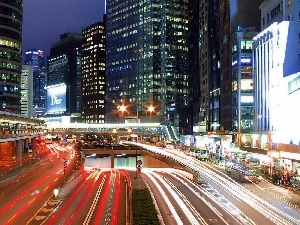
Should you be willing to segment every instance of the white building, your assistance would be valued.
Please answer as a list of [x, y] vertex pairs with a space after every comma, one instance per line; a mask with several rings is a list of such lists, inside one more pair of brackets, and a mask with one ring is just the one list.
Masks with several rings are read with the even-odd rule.
[[33, 117], [34, 113], [33, 106], [33, 66], [27, 65], [22, 65], [21, 84], [21, 115], [27, 116], [29, 117]]
[[[295, 107], [291, 105], [290, 100], [295, 99], [295, 95], [299, 96], [299, 90], [294, 86], [300, 81], [298, 77], [300, 69], [300, 45], [299, 41], [300, 27], [300, 22], [283, 21], [274, 23], [259, 34], [253, 38], [253, 63], [254, 69], [253, 73], [255, 106], [254, 107], [254, 132], [271, 132], [277, 140], [272, 142], [290, 144], [288, 143], [299, 144], [300, 134], [299, 117], [295, 117], [296, 114], [300, 115], [299, 103], [294, 101]], [[298, 135], [298, 137], [291, 137], [294, 135]], [[293, 88], [289, 88], [292, 84]]]
[[266, 0], [260, 5], [261, 15], [261, 26], [262, 30], [264, 30], [275, 22], [288, 21], [299, 21], [300, 17], [299, 10], [300, 12], [300, 3], [299, 1], [287, 0]]

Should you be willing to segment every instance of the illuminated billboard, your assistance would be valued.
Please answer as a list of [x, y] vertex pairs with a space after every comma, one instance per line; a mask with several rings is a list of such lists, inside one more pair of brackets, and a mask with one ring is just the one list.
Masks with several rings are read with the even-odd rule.
[[60, 84], [58, 85], [48, 86], [47, 89], [47, 113], [58, 114], [62, 113], [66, 111], [66, 85], [64, 84]]

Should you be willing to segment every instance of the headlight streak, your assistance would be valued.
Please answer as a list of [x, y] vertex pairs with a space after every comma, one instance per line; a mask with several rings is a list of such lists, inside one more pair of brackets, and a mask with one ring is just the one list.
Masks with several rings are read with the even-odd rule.
[[165, 225], [165, 223], [162, 216], [161, 211], [159, 208], [158, 204], [154, 195], [149, 185], [147, 185], [149, 184], [145, 182], [148, 189], [150, 193], [151, 197], [153, 201], [154, 206], [155, 204], [155, 208], [156, 210], [158, 215], [157, 215], [161, 225]]
[[[229, 208], [227, 203], [227, 205], [215, 198], [215, 196], [205, 190], [206, 189], [201, 188], [193, 183], [194, 182], [189, 182], [194, 188], [198, 189], [199, 193], [201, 191], [205, 196], [213, 201], [221, 207], [229, 214], [233, 215], [233, 217], [236, 221], [237, 223], [242, 224], [255, 224], [251, 219], [246, 217], [242, 212], [231, 203], [227, 200], [230, 205], [230, 207]], [[173, 175], [172, 173], [171, 175], [178, 180], [187, 187], [205, 203], [210, 208], [216, 213], [223, 222], [228, 224], [223, 218], [222, 214], [204, 198], [196, 191], [190, 187], [186, 181], [190, 181], [189, 179], [183, 176], [176, 171], [175, 170]], [[232, 213], [235, 212], [237, 213]]]
[[[222, 187], [224, 191], [225, 189], [230, 192], [230, 193], [243, 201], [260, 213], [264, 215], [272, 221], [277, 222], [275, 223], [281, 222], [278, 224], [290, 224], [288, 223], [293, 222], [296, 224], [300, 223], [292, 217], [286, 214], [267, 202], [263, 200], [254, 194], [252, 192], [248, 191], [240, 185], [235, 182], [231, 182], [216, 173], [212, 173], [212, 171], [208, 170], [204, 167], [201, 167], [201, 172], [204, 176], [207, 171], [209, 175], [208, 177], [206, 173], [206, 177], [213, 181], [214, 181], [214, 183], [221, 187]], [[283, 217], [287, 218], [289, 221], [284, 220], [282, 217]], [[279, 218], [278, 213], [282, 215], [283, 216]], [[199, 162], [198, 161], [198, 166], [201, 166]], [[200, 168], [198, 168], [198, 172], [200, 172]]]
[[83, 225], [85, 225], [89, 224], [91, 218], [97, 205], [97, 203], [99, 200], [100, 195], [103, 187], [103, 183], [104, 184], [106, 179], [106, 175], [105, 174], [99, 186], [96, 194], [92, 204], [86, 217], [83, 223]]
[[105, 217], [106, 219], [105, 218], [106, 223], [109, 222], [111, 222], [112, 208], [113, 204], [114, 196], [116, 189], [116, 176], [117, 178], [116, 173], [117, 173], [116, 170], [113, 169], [112, 172], [112, 179], [110, 181], [110, 185], [111, 187], [109, 191], [108, 203], [105, 214], [106, 215]]
[[162, 178], [176, 191], [181, 198], [186, 204], [189, 208], [195, 215], [201, 223], [201, 224], [208, 225], [208, 224], [205, 220], [198, 212], [190, 202], [172, 182], [165, 177]]
[[179, 216], [178, 215], [174, 207], [170, 201], [166, 196], [166, 194], [158, 183], [155, 178], [154, 178], [152, 173], [147, 173], [144, 175], [148, 176], [150, 180], [154, 183], [161, 195], [171, 212], [177, 224], [178, 225], [183, 225], [183, 223]]
[[[201, 165], [200, 161], [196, 163], [194, 161], [194, 165], [191, 166], [193, 170], [199, 173], [212, 181], [223, 189], [229, 191], [233, 195], [240, 199], [246, 203], [258, 212], [262, 214], [269, 219], [277, 224], [281, 224], [285, 225], [287, 224], [291, 224], [290, 221], [287, 221], [283, 219], [284, 218], [278, 216], [278, 210], [284, 217], [284, 213], [275, 207], [264, 201], [255, 195], [251, 192], [248, 191], [235, 183], [229, 181], [225, 178]], [[296, 222], [296, 220], [290, 216], [286, 215], [286, 217], [290, 217], [291, 218]], [[262, 203], [262, 205], [260, 204], [258, 203]], [[270, 210], [273, 209], [274, 211]]]
[[[277, 221], [277, 224], [299, 224], [299, 220], [295, 219], [294, 217], [290, 216], [279, 209], [273, 206], [267, 202], [261, 199], [257, 196], [251, 192], [250, 192], [240, 185], [239, 185], [234, 182], [230, 182], [228, 179], [224, 178], [215, 172], [209, 170], [203, 166], [197, 161], [197, 166], [192, 164], [196, 164], [193, 158], [184, 156], [180, 157], [172, 153], [159, 149], [155, 147], [150, 147], [146, 145], [140, 145], [149, 151], [157, 153], [163, 156], [172, 158], [183, 166], [184, 166], [196, 172], [200, 173], [212, 181], [219, 186], [224, 190], [227, 189], [226, 193], [227, 192], [231, 192], [233, 196], [235, 196], [243, 201], [260, 213], [268, 218], [272, 221]], [[132, 144], [138, 145], [136, 142]], [[263, 203], [264, 207], [260, 205]], [[281, 215], [282, 217], [278, 216]]]
[[185, 203], [171, 187], [160, 175], [156, 175], [158, 174], [152, 172], [153, 176], [157, 178], [164, 186], [164, 187], [168, 189], [168, 190], [172, 196], [181, 207], [181, 208], [186, 215], [188, 219], [191, 223], [192, 224], [197, 225], [197, 224], [201, 225], [199, 223], [192, 213], [186, 205]]

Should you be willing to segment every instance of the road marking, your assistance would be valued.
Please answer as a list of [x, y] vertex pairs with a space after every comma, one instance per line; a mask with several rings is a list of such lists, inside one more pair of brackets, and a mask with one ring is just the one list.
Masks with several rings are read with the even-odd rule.
[[35, 220], [43, 220], [47, 217], [45, 216], [37, 216], [36, 215]]

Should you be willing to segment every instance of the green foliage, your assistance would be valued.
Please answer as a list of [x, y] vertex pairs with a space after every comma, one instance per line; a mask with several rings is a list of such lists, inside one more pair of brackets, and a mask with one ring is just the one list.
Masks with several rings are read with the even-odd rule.
[[147, 188], [143, 189], [133, 189], [132, 194], [132, 201], [133, 221], [133, 225], [160, 225], [160, 223], [157, 216], [157, 212], [153, 203], [149, 190]]

